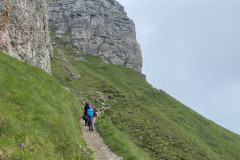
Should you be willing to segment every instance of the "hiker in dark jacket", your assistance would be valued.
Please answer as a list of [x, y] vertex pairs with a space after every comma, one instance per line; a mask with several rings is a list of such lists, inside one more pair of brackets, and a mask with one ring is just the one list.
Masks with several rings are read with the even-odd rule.
[[95, 116], [97, 116], [96, 111], [95, 113], [95, 108], [91, 106], [93, 105], [89, 104], [88, 103], [87, 111], [86, 109], [85, 115], [87, 115], [88, 121], [89, 131], [93, 131], [93, 121]]
[[85, 122], [85, 126], [87, 126], [88, 122], [88, 118], [87, 117], [86, 112], [88, 108], [88, 105], [91, 103], [87, 102], [86, 103], [84, 107], [84, 111], [83, 118]]

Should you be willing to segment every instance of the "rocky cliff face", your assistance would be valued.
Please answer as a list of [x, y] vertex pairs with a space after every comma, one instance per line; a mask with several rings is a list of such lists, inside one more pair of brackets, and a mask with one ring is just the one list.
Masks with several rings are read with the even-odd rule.
[[48, 29], [48, 17], [47, 4], [45, 0], [0, 0], [0, 49], [10, 55], [20, 60], [25, 61], [31, 64], [43, 69], [49, 73], [51, 72], [50, 61], [51, 53], [53, 53]]
[[64, 41], [71, 42], [71, 46], [72, 45], [80, 50], [84, 53], [88, 53], [102, 58], [105, 62], [109, 61], [114, 64], [121, 65], [132, 68], [137, 71], [141, 73], [142, 65], [142, 56], [140, 47], [136, 40], [135, 26], [132, 20], [128, 18], [126, 13], [123, 7], [119, 3], [114, 0], [48, 0], [49, 14], [49, 27], [51, 31], [55, 33], [57, 37]]

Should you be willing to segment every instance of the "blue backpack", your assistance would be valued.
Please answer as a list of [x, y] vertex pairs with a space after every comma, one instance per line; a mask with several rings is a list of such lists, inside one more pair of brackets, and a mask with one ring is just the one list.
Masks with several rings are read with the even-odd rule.
[[91, 106], [87, 111], [87, 116], [93, 116], [93, 108]]

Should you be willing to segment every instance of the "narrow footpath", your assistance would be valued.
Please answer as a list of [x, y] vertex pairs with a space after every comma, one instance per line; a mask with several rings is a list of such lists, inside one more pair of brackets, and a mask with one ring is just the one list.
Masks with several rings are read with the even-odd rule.
[[[97, 131], [95, 125], [94, 125], [93, 132], [90, 132], [88, 126], [86, 126], [85, 127], [84, 122], [81, 118], [80, 123], [81, 127], [82, 125], [82, 129], [83, 137], [87, 144], [88, 148], [90, 148], [94, 153], [95, 160], [121, 160], [123, 159], [119, 157], [114, 153], [112, 152], [104, 142], [102, 138], [98, 132]], [[104, 112], [97, 112], [98, 116]], [[94, 124], [95, 124], [96, 117], [95, 119], [94, 117]]]

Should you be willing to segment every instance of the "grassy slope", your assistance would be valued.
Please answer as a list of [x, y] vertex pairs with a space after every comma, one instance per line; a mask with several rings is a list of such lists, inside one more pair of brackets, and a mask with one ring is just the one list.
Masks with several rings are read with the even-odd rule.
[[[160, 159], [217, 159], [238, 159], [240, 156], [240, 136], [231, 132], [212, 122], [187, 107], [167, 94], [163, 91], [161, 92], [155, 89], [133, 70], [119, 66], [103, 63], [100, 59], [87, 55], [82, 55], [77, 51], [73, 49], [55, 47], [55, 57], [53, 61], [53, 75], [65, 86], [69, 88], [79, 97], [81, 97], [82, 102], [89, 100], [98, 108], [102, 106], [112, 106], [112, 109], [107, 110], [104, 116], [99, 117], [97, 123], [98, 129], [103, 136], [105, 141], [110, 147], [115, 152], [126, 159], [142, 159], [138, 154], [140, 152], [145, 155], [145, 159], [155, 158]], [[81, 78], [78, 80], [73, 80], [69, 71], [72, 70], [79, 73]], [[85, 57], [89, 62], [73, 60], [77, 57]], [[108, 101], [101, 100], [103, 96]], [[128, 154], [123, 153], [128, 150]], [[143, 150], [150, 155], [145, 154]], [[68, 62], [63, 59], [68, 59]], [[132, 147], [134, 142], [135, 147]]]
[[[25, 159], [23, 160], [42, 159], [92, 159], [91, 155], [84, 157], [84, 152], [79, 148], [78, 143], [86, 148], [86, 144], [81, 137], [81, 130], [78, 124], [79, 117], [81, 114], [81, 107], [75, 96], [71, 94], [51, 76], [46, 73], [42, 70], [19, 61], [0, 52], [0, 133], [0, 159]], [[24, 147], [20, 147], [20, 143], [24, 143]]]

